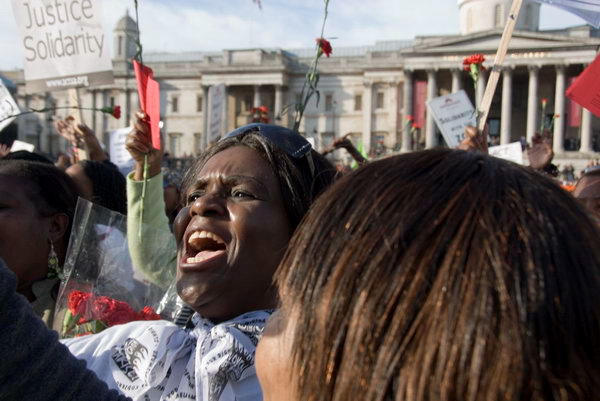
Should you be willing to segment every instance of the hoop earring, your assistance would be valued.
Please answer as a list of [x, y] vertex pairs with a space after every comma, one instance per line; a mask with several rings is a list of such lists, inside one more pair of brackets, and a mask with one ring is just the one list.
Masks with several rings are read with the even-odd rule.
[[53, 242], [50, 239], [50, 251], [48, 257], [48, 274], [47, 276], [49, 279], [56, 278], [62, 279], [62, 273], [59, 264], [59, 260], [54, 248]]

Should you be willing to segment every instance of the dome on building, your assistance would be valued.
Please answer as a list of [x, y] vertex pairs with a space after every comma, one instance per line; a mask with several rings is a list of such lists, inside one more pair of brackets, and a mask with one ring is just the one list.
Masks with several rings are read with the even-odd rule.
[[[467, 34], [495, 29], [503, 29], [509, 15], [513, 0], [458, 0], [458, 4], [460, 12], [460, 29], [462, 34]], [[536, 31], [539, 30], [540, 9], [541, 4], [527, 1], [523, 5], [517, 23], [516, 30]]]
[[116, 25], [115, 30], [116, 32], [117, 30], [124, 31], [135, 31], [136, 29], [136, 22], [129, 16], [129, 12], [127, 11], [126, 15], [119, 20]]

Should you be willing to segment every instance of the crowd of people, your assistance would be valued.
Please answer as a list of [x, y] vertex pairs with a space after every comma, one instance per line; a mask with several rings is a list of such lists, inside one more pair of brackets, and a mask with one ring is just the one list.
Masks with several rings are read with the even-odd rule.
[[[549, 141], [537, 136], [528, 150], [529, 168], [488, 156], [486, 134], [469, 127], [459, 149], [433, 149], [368, 161], [345, 136], [323, 153], [344, 149], [356, 160], [356, 169], [337, 168], [302, 136], [287, 128], [255, 122], [228, 133], [194, 160], [184, 173], [168, 168], [163, 151], [152, 148], [147, 115], [138, 112], [126, 145], [136, 165], [126, 177], [111, 162], [91, 129], [70, 119], [58, 121], [55, 128], [86, 155], [78, 160], [62, 157], [55, 162], [33, 152], [7, 153], [0, 161], [0, 400], [205, 400], [209, 401], [342, 400], [512, 400], [535, 401], [600, 400], [600, 250], [594, 246], [600, 235], [600, 169], [590, 165], [571, 192], [560, 186]], [[62, 340], [51, 330], [78, 197], [127, 216], [127, 243], [132, 263], [142, 269], [154, 286], [166, 289], [174, 283], [182, 308], [176, 319], [138, 321], [114, 326], [98, 333]], [[139, 227], [164, 233], [160, 256], [148, 251], [157, 245]]]

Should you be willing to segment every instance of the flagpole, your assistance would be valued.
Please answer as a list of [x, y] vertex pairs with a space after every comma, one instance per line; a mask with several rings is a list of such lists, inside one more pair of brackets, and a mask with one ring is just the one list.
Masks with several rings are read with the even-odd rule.
[[481, 102], [479, 106], [478, 115], [478, 128], [482, 133], [486, 124], [494, 94], [497, 86], [510, 41], [512, 37], [521, 8], [522, 8], [523, 0], [513, 0], [511, 8], [507, 22], [505, 26], [498, 50], [495, 57], [494, 62], [486, 88]]

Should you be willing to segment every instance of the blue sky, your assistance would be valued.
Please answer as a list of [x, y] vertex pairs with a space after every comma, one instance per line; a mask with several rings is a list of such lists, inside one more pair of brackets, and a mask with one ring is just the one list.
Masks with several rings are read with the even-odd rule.
[[[144, 51], [191, 51], [214, 50], [255, 47], [279, 47], [288, 48], [311, 47], [319, 33], [323, 12], [323, 0], [262, 0], [262, 11], [250, 0], [141, 0], [140, 21]], [[457, 0], [331, 0], [329, 18], [324, 36], [334, 38], [332, 46], [348, 46], [373, 44], [377, 40], [410, 39], [417, 35], [448, 34], [459, 32]], [[10, 69], [22, 67], [23, 54], [19, 46], [19, 39], [9, 0], [0, 0], [0, 69]], [[563, 27], [583, 24], [583, 20], [550, 6], [542, 6], [541, 29]], [[103, 0], [105, 30], [110, 33], [118, 20], [129, 9], [133, 15], [133, 0]]]

